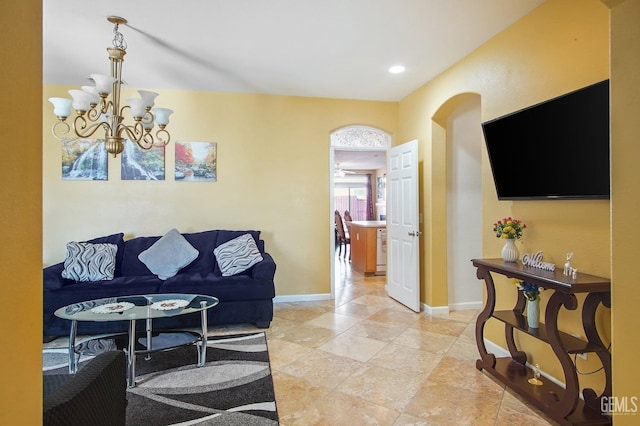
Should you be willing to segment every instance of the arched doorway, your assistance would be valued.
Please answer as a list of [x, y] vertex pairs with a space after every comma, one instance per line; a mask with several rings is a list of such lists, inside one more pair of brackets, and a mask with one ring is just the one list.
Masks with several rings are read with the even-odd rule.
[[446, 157], [439, 160], [445, 165], [441, 182], [446, 182], [445, 202], [441, 205], [431, 207], [435, 214], [445, 219], [446, 263], [435, 267], [442, 268], [438, 276], [446, 276], [446, 280], [440, 280], [432, 283], [432, 294], [437, 295], [435, 306], [445, 305], [450, 310], [476, 309], [482, 306], [482, 292], [480, 287], [466, 278], [475, 274], [469, 259], [482, 256], [482, 188], [481, 153], [482, 139], [480, 107], [480, 95], [472, 93], [464, 93], [451, 98], [442, 105], [433, 118], [433, 125], [439, 127], [438, 138], [434, 137], [433, 144], [443, 144], [447, 148], [439, 151]]
[[[330, 222], [330, 229], [334, 229], [335, 193], [336, 152], [338, 151], [342, 160], [349, 158], [349, 154], [353, 154], [352, 158], [359, 158], [359, 161], [366, 161], [367, 156], [362, 154], [378, 154], [383, 155], [384, 163], [384, 167], [386, 170], [386, 153], [392, 142], [392, 136], [388, 133], [384, 131], [373, 127], [362, 125], [350, 125], [335, 130], [330, 133], [330, 169], [329, 174], [330, 178], [329, 182], [330, 192], [330, 208], [328, 215]], [[334, 247], [333, 234], [332, 232], [330, 245], [331, 285], [331, 291], [332, 297], [335, 297], [335, 276]], [[375, 191], [372, 202], [375, 203], [379, 201], [378, 196], [379, 192]], [[373, 206], [373, 211], [377, 213], [380, 207], [378, 202], [378, 206]], [[379, 217], [378, 213], [373, 215]]]

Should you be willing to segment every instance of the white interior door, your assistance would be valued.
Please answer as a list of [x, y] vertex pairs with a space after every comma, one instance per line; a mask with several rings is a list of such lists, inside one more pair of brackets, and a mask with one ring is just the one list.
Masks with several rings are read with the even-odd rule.
[[419, 259], [419, 234], [418, 191], [418, 140], [414, 140], [389, 149], [387, 157], [387, 246], [388, 254], [387, 277], [387, 293], [393, 298], [416, 312], [420, 312]]

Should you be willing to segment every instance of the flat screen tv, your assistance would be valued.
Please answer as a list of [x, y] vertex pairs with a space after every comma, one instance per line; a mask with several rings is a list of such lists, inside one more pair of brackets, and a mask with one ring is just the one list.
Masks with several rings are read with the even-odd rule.
[[498, 198], [503, 200], [560, 199], [610, 199], [609, 86], [609, 80], [600, 82], [482, 124], [483, 131]]

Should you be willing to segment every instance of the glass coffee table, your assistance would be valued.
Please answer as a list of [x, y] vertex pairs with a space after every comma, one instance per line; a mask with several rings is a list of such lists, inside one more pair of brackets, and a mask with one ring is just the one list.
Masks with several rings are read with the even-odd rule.
[[[72, 321], [69, 338], [69, 373], [74, 374], [77, 370], [77, 357], [80, 353], [76, 348], [77, 321], [129, 321], [127, 352], [128, 358], [127, 379], [128, 387], [135, 387], [135, 366], [137, 354], [146, 354], [148, 360], [152, 352], [168, 349], [187, 344], [199, 344], [197, 366], [203, 366], [206, 360], [207, 340], [207, 310], [217, 305], [219, 301], [214, 297], [203, 295], [175, 294], [159, 294], [124, 296], [119, 297], [98, 299], [67, 305], [55, 311], [55, 316]], [[181, 333], [191, 335], [190, 340], [181, 340], [177, 343], [168, 343], [166, 338], [162, 343], [154, 346], [153, 341], [153, 319], [171, 317], [200, 312], [201, 316], [201, 332], [187, 331]], [[146, 349], [136, 350], [136, 320], [144, 320], [146, 324], [146, 337], [143, 342]]]

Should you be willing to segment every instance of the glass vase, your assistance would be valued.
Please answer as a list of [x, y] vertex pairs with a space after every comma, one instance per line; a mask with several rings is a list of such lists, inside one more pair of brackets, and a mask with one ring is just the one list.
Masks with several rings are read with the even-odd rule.
[[505, 239], [505, 245], [502, 250], [502, 257], [505, 262], [516, 262], [519, 257], [518, 249], [515, 245], [515, 239]]

